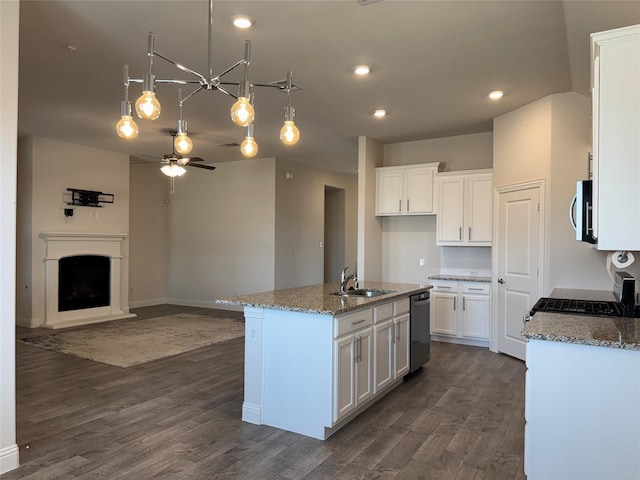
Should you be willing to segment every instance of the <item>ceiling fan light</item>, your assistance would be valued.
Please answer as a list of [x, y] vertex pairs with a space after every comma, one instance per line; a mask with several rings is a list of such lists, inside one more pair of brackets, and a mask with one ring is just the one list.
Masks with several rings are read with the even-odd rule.
[[230, 110], [231, 119], [237, 125], [245, 127], [252, 123], [255, 117], [255, 111], [248, 98], [246, 97], [238, 97], [237, 101], [233, 104]]
[[186, 133], [178, 133], [175, 138], [174, 143], [174, 147], [177, 153], [182, 154], [180, 155], [185, 155], [191, 152], [193, 147], [193, 143], [191, 139], [187, 135]]
[[234, 26], [241, 29], [246, 29], [252, 27], [255, 23], [253, 19], [247, 16], [243, 15], [237, 15], [232, 17], [232, 21]]
[[116, 127], [117, 134], [122, 138], [128, 140], [135, 139], [138, 135], [139, 131], [137, 125], [130, 115], [123, 115], [121, 119], [117, 122]]
[[292, 145], [296, 144], [299, 140], [300, 134], [299, 130], [292, 120], [285, 120], [284, 124], [280, 131], [280, 140], [286, 145]]
[[153, 91], [143, 91], [142, 95], [136, 100], [135, 109], [140, 118], [150, 120], [154, 120], [159, 117], [161, 110], [161, 106]]
[[169, 164], [171, 165], [166, 165], [161, 168], [162, 173], [170, 177], [182, 176], [186, 171], [186, 169], [176, 164]]
[[251, 158], [255, 157], [258, 152], [258, 145], [253, 136], [247, 136], [241, 144], [240, 149], [244, 157]]

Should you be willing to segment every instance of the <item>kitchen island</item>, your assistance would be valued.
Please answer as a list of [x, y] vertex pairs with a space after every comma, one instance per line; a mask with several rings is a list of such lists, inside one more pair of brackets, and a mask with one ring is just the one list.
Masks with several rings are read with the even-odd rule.
[[372, 282], [363, 282], [360, 287], [388, 292], [374, 297], [363, 297], [334, 295], [341, 288], [338, 282], [265, 292], [217, 300], [219, 304], [245, 307], [245, 347], [243, 420], [251, 423], [268, 425], [324, 440], [399, 384], [409, 369], [409, 296], [429, 290], [430, 286]]
[[[640, 319], [537, 312], [523, 328], [522, 335], [528, 339], [526, 358], [525, 443], [525, 472], [530, 480], [640, 479]], [[612, 292], [555, 289], [550, 296], [556, 298], [615, 301]]]

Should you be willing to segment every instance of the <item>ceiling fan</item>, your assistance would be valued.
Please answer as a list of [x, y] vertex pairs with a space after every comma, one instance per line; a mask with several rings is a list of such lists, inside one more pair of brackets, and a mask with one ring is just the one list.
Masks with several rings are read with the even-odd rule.
[[175, 152], [175, 138], [178, 132], [175, 130], [170, 130], [169, 133], [172, 137], [172, 153], [163, 155], [160, 163], [164, 165], [161, 169], [164, 174], [170, 177], [181, 176], [186, 171], [183, 167], [187, 166], [205, 169], [208, 170], [215, 170], [215, 166], [193, 163], [191, 162], [204, 162], [204, 159], [200, 157], [185, 157]]
[[[169, 133], [172, 137], [172, 151], [170, 154], [166, 154], [160, 159], [162, 164], [161, 171], [170, 178], [170, 194], [175, 193], [175, 177], [183, 175], [186, 171], [185, 167], [194, 167], [209, 170], [215, 170], [215, 166], [200, 164], [191, 162], [204, 162], [204, 159], [200, 157], [185, 157], [175, 152], [175, 138], [178, 132], [175, 130], [169, 130]], [[147, 155], [142, 155], [149, 157], [158, 159], [158, 157]]]

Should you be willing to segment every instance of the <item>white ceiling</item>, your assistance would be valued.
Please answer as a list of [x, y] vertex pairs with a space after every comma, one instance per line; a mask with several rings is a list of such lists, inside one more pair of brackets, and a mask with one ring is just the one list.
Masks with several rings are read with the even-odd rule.
[[[363, 6], [354, 0], [326, 1], [215, 1], [213, 11], [214, 75], [242, 59], [245, 39], [253, 41], [249, 79], [261, 84], [284, 79], [288, 70], [293, 70], [293, 81], [303, 88], [291, 95], [302, 140], [294, 147], [285, 147], [277, 140], [287, 94], [271, 88], [256, 88], [256, 133], [261, 156], [275, 156], [336, 172], [356, 172], [358, 136], [366, 136], [389, 143], [490, 131], [493, 118], [547, 95], [573, 90], [589, 96], [589, 33], [640, 23], [640, 1], [383, 1]], [[199, 72], [207, 73], [208, 0], [192, 1], [21, 1], [20, 52], [19, 133], [33, 135], [130, 154], [160, 156], [172, 150], [168, 129], [175, 129], [178, 116], [176, 86], [159, 85], [156, 92], [164, 110], [154, 123], [137, 119], [141, 134], [132, 143], [119, 138], [114, 131], [123, 97], [122, 66], [129, 63], [131, 78], [141, 78], [147, 69], [147, 31], [155, 31], [157, 51]], [[195, 145], [192, 155], [205, 158], [209, 164], [243, 160], [238, 149], [218, 145], [243, 141], [244, 129], [233, 124], [227, 113], [234, 99], [221, 93], [203, 91], [186, 101], [183, 112]], [[189, 78], [157, 57], [154, 69], [159, 78]], [[247, 14], [257, 21], [250, 31], [233, 29], [229, 20], [236, 14]], [[351, 69], [362, 62], [371, 65], [374, 71], [366, 78], [356, 78]], [[485, 95], [493, 89], [505, 90], [505, 97], [497, 103]], [[389, 110], [386, 119], [374, 119], [371, 113], [379, 107]], [[132, 83], [129, 96], [135, 102], [141, 85]], [[241, 69], [224, 78], [235, 82], [241, 79]]]

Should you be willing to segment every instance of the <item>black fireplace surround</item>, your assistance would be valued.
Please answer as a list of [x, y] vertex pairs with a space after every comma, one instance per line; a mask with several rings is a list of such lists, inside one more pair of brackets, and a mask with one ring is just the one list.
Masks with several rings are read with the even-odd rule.
[[110, 257], [95, 255], [80, 255], [78, 256], [66, 257], [59, 259], [58, 304], [59, 312], [110, 306]]

